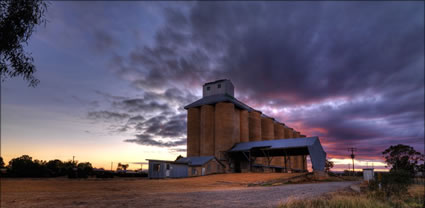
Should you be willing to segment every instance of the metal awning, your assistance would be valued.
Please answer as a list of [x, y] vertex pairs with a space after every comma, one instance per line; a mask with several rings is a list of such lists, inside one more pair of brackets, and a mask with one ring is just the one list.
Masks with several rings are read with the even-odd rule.
[[232, 157], [243, 155], [244, 158], [248, 154], [253, 157], [268, 157], [285, 156], [289, 156], [310, 155], [311, 160], [314, 171], [315, 170], [325, 171], [324, 170], [326, 158], [326, 153], [323, 149], [321, 145], [320, 141], [318, 137], [304, 137], [302, 138], [296, 138], [284, 139], [270, 140], [238, 143], [231, 149], [227, 153]]

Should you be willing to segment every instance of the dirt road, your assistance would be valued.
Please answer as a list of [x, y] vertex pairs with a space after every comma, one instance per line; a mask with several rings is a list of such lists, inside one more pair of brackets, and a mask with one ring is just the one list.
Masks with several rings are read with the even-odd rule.
[[347, 187], [356, 182], [335, 182], [287, 185], [266, 187], [246, 187], [251, 183], [293, 177], [297, 174], [261, 173], [246, 173], [242, 174], [223, 174], [192, 178], [159, 180], [137, 179], [122, 179], [118, 178], [109, 180], [92, 179], [87, 180], [51, 179], [1, 179], [1, 207], [91, 207], [95, 208], [102, 207], [228, 207], [274, 207], [291, 197], [302, 197], [313, 196], [334, 191]]
[[[325, 193], [337, 191], [348, 187], [357, 182], [328, 182], [326, 183], [304, 184], [297, 184], [268, 187], [255, 187], [236, 190], [222, 190], [197, 192], [177, 193], [166, 193], [156, 194], [148, 198], [144, 199], [142, 203], [134, 203], [137, 204], [144, 205], [150, 207], [169, 207], [173, 205], [180, 207], [276, 207], [281, 203], [285, 202], [289, 198], [303, 198], [321, 195]], [[127, 205], [132, 205], [122, 201], [118, 204]]]

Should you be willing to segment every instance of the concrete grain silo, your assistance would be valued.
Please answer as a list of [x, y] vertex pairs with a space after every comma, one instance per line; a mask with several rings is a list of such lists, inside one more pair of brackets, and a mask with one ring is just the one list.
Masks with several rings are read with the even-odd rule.
[[261, 125], [261, 113], [260, 111], [256, 111], [252, 110], [254, 111], [249, 112], [249, 141], [261, 141], [262, 137], [261, 132], [262, 134]]
[[233, 103], [220, 102], [215, 105], [215, 143], [215, 152], [214, 154], [219, 160], [224, 159], [223, 151], [226, 151], [231, 148], [234, 144], [234, 140], [235, 132], [234, 134], [235, 123], [234, 119], [235, 111], [235, 107]]
[[[302, 155], [300, 161], [301, 159], [301, 164], [300, 166], [302, 170], [307, 170], [307, 159], [306, 155]], [[306, 137], [305, 135], [301, 134], [301, 131], [299, 137], [302, 138]]]
[[[273, 140], [274, 138], [274, 119], [263, 115], [261, 118], [261, 136], [263, 141], [266, 140]], [[268, 161], [267, 158], [263, 158], [262, 163], [264, 165], [268, 165]]]
[[293, 138], [294, 134], [293, 136], [293, 129], [292, 128], [286, 127], [285, 130], [285, 138]]
[[214, 106], [210, 105], [203, 105], [202, 107], [201, 105], [200, 128], [201, 126], [200, 135], [200, 156], [209, 156], [214, 155], [214, 149], [215, 151], [214, 144], [214, 128], [215, 130], [214, 123], [214, 116], [215, 118], [214, 110]]
[[187, 118], [187, 156], [190, 157], [195, 156], [199, 156], [200, 154], [200, 109], [198, 108], [190, 108], [188, 109]]
[[248, 142], [249, 140], [249, 121], [248, 114], [249, 114], [247, 110], [241, 110], [240, 113], [240, 142]]
[[[292, 138], [293, 138], [293, 129], [288, 127], [289, 126], [285, 126], [284, 129], [285, 139]], [[285, 167], [289, 169], [294, 168], [294, 157], [289, 156], [285, 159], [287, 160], [286, 163], [287, 167]]]
[[263, 116], [261, 118], [261, 134], [262, 140], [273, 140], [274, 138], [274, 119], [269, 117]]
[[278, 123], [280, 122], [275, 122], [274, 125], [274, 139], [281, 139], [285, 138], [284, 131], [284, 124]]
[[[284, 135], [284, 125], [278, 122], [274, 122], [274, 139], [281, 139], [285, 138]], [[279, 166], [283, 167], [284, 165], [284, 157], [282, 156], [280, 157], [274, 157], [271, 164], [275, 166]]]
[[[295, 163], [294, 161], [294, 168], [300, 170], [302, 170], [304, 166], [304, 157], [305, 159], [304, 155], [300, 155], [302, 156], [295, 156], [294, 159]], [[297, 131], [294, 130], [293, 135], [294, 138], [300, 138], [301, 133]]]
[[241, 110], [237, 108], [235, 108], [234, 111], [234, 122], [233, 127], [234, 125], [233, 140], [234, 138], [233, 143], [239, 143], [240, 141], [240, 134], [241, 136], [240, 127], [240, 116]]
[[290, 138], [289, 135], [289, 129], [285, 124], [284, 129], [284, 138]]
[[[249, 164], [231, 162], [225, 155], [231, 156], [232, 153], [225, 153], [238, 143], [251, 142], [266, 140], [270, 140], [292, 138], [300, 138], [306, 136], [298, 132], [271, 118], [264, 115], [259, 111], [254, 109], [234, 98], [234, 87], [230, 80], [223, 79], [203, 84], [203, 94], [202, 98], [186, 106], [187, 114], [187, 157], [208, 156], [214, 156], [227, 167], [226, 171], [239, 171]], [[287, 166], [288, 169], [306, 169], [306, 156], [296, 156], [292, 153], [291, 157], [288, 156], [286, 162], [283, 156], [274, 157], [270, 165], [279, 166]], [[258, 159], [254, 163], [266, 165], [266, 159], [257, 153], [256, 158]], [[270, 170], [270, 167], [264, 167], [258, 166], [264, 170]], [[272, 144], [275, 142], [263, 142]], [[234, 164], [231, 167], [230, 163]]]

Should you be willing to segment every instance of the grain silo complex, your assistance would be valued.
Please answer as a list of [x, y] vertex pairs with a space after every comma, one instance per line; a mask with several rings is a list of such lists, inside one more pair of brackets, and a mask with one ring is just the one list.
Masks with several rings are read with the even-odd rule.
[[264, 114], [260, 111], [252, 108], [236, 99], [234, 96], [234, 87], [231, 81], [225, 79], [203, 84], [203, 94], [202, 98], [186, 106], [187, 114], [187, 157], [195, 157], [214, 156], [219, 162], [225, 166], [225, 172], [246, 172], [250, 171], [263, 172], [282, 172], [307, 171], [307, 163], [306, 156], [310, 155], [313, 170], [323, 171], [325, 163], [326, 154], [323, 150], [318, 137], [308, 137], [278, 121], [271, 117]]

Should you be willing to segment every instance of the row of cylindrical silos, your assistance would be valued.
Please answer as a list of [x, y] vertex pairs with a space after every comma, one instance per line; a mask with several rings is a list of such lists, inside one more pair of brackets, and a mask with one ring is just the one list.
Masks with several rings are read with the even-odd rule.
[[[295, 131], [281, 123], [277, 122], [272, 118], [265, 116], [259, 111], [253, 110], [249, 111], [244, 109], [237, 108], [233, 103], [225, 102], [220, 102], [213, 105], [203, 105], [200, 107], [189, 108], [187, 116], [187, 156], [208, 156], [213, 155], [219, 159], [225, 159], [223, 153], [228, 150], [236, 143], [242, 142], [257, 141], [300, 137], [300, 133]], [[292, 156], [287, 164], [292, 168], [298, 169], [302, 169], [303, 163], [305, 163], [301, 158], [302, 156]], [[272, 161], [271, 165], [283, 166], [285, 164], [284, 157], [275, 157]], [[265, 164], [266, 159], [256, 161]], [[296, 157], [301, 159], [291, 159]]]
[[187, 124], [187, 157], [196, 156], [209, 156], [213, 155], [223, 159], [221, 153], [228, 150], [235, 144], [241, 141], [241, 136], [243, 136], [245, 141], [247, 141], [248, 122], [245, 115], [248, 113], [236, 108], [233, 103], [220, 102], [214, 105], [202, 105], [201, 107], [191, 108], [188, 109]]

